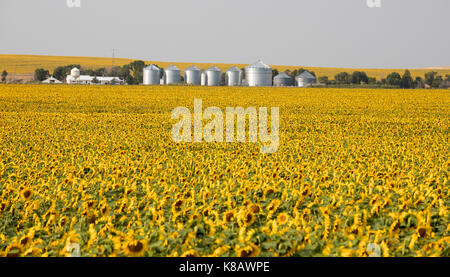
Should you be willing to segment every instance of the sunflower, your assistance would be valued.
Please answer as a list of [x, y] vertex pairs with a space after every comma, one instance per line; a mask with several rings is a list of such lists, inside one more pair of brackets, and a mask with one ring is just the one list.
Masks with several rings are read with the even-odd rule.
[[8, 206], [8, 204], [5, 200], [5, 202], [1, 202], [0, 205], [0, 212], [5, 211]]
[[398, 219], [396, 219], [391, 225], [389, 229], [389, 231], [391, 234], [399, 230], [400, 226], [400, 220]]
[[172, 208], [172, 213], [179, 212], [181, 209], [184, 203], [183, 199], [178, 199], [173, 203]]
[[275, 212], [281, 204], [282, 204], [280, 200], [276, 199], [272, 201], [271, 202], [267, 207], [267, 210], [271, 212]]
[[32, 242], [32, 237], [30, 236], [23, 236], [19, 241], [19, 245], [24, 249], [28, 248]]
[[8, 257], [20, 257], [23, 249], [21, 245], [16, 243], [15, 244], [11, 244], [6, 248], [5, 252], [5, 256]]
[[256, 214], [260, 212], [261, 211], [261, 207], [259, 205], [255, 204], [251, 204], [249, 207], [249, 211], [250, 211]]
[[219, 247], [216, 249], [215, 250], [212, 255], [209, 256], [211, 257], [220, 257], [230, 250], [230, 246], [226, 245]]
[[238, 257], [258, 257], [260, 253], [260, 248], [256, 245], [252, 243], [249, 243], [248, 245], [241, 247], [237, 245], [236, 244], [235, 250]]
[[244, 211], [240, 213], [238, 217], [239, 225], [242, 226], [250, 226], [256, 219], [256, 217], [252, 212], [248, 211]]
[[122, 249], [126, 256], [136, 257], [140, 257], [144, 255], [146, 250], [146, 246], [147, 244], [145, 240], [134, 240], [124, 244], [123, 249]]
[[224, 213], [223, 217], [223, 221], [226, 223], [228, 223], [232, 222], [235, 216], [233, 211], [226, 211], [228, 212]]
[[266, 197], [270, 195], [275, 193], [276, 191], [277, 190], [271, 187], [270, 187], [266, 189], [265, 188], [264, 194]]
[[30, 200], [33, 194], [33, 191], [31, 189], [27, 188], [23, 189], [21, 192], [21, 196], [26, 200]]
[[42, 254], [42, 249], [36, 247], [32, 247], [30, 248], [24, 252], [23, 256], [26, 257], [26, 256], [37, 257]]
[[182, 257], [197, 257], [199, 256], [197, 252], [198, 251], [193, 250], [195, 249], [191, 249], [189, 250], [184, 252], [181, 256]]
[[278, 224], [281, 225], [287, 224], [287, 223], [289, 220], [289, 216], [288, 214], [283, 212], [284, 213], [280, 213], [277, 218]]
[[417, 233], [420, 238], [424, 238], [430, 235], [431, 233], [431, 228], [423, 225], [419, 226], [418, 225], [417, 232]]

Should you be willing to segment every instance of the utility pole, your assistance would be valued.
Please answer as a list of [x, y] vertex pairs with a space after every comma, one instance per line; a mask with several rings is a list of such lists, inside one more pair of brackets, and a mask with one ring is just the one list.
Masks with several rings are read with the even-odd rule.
[[114, 66], [115, 53], [115, 49], [113, 47], [112, 52], [112, 69]]

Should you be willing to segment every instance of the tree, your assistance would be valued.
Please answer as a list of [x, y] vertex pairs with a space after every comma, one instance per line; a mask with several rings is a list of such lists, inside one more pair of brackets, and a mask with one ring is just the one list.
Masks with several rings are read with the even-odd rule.
[[92, 75], [97, 76], [104, 76], [106, 71], [107, 70], [103, 67], [104, 68], [99, 68], [95, 70], [94, 69], [94, 74]]
[[400, 84], [401, 88], [405, 88], [407, 89], [412, 88], [414, 84], [413, 85], [413, 80], [412, 78], [409, 70], [405, 70], [405, 72], [403, 76], [402, 77], [401, 86]]
[[328, 77], [329, 76], [320, 76], [319, 79], [318, 78], [320, 84], [323, 84], [328, 85], [330, 83]]
[[43, 81], [49, 77], [49, 71], [41, 68], [37, 69], [36, 68], [34, 76], [35, 80], [43, 82], [41, 81]]
[[107, 70], [106, 71], [106, 76], [112, 77], [116, 77], [120, 75], [121, 69], [121, 67], [119, 66], [115, 66], [113, 67], [112, 67]]
[[414, 87], [417, 88], [423, 88], [425, 87], [425, 83], [423, 79], [420, 77], [416, 77], [415, 81], [414, 82]]
[[402, 83], [402, 79], [399, 73], [395, 72], [391, 73], [387, 76], [387, 84], [392, 86], [396, 86], [400, 87]]
[[339, 84], [349, 84], [351, 82], [350, 75], [346, 72], [342, 72], [335, 75], [335, 81]]
[[368, 82], [368, 77], [366, 73], [364, 72], [359, 71], [355, 71], [354, 73], [353, 71], [351, 78], [351, 82], [354, 84], [359, 84], [363, 83], [367, 84]]
[[125, 80], [130, 76], [131, 76], [129, 65], [124, 65], [121, 69], [120, 74], [119, 72], [119, 77]]
[[432, 86], [433, 83], [436, 77], [437, 73], [438, 72], [428, 72], [426, 73], [425, 74], [425, 83], [430, 86]]
[[279, 73], [280, 72], [276, 69], [272, 69], [272, 76], [274, 76], [274, 77], [278, 75]]
[[130, 85], [131, 85], [135, 84], [135, 80], [134, 79], [131, 75], [127, 75], [125, 78], [125, 82]]
[[439, 88], [441, 84], [443, 81], [443, 80], [442, 76], [438, 75], [433, 81], [431, 87], [434, 88]]
[[377, 84], [377, 81], [375, 77], [369, 77], [368, 80], [368, 84]]
[[8, 76], [8, 72], [5, 70], [4, 69], [1, 75], [1, 80], [2, 82], [6, 82], [6, 77]]
[[136, 84], [143, 83], [143, 70], [145, 66], [145, 62], [140, 60], [138, 60], [131, 62], [129, 65], [130, 72], [132, 76], [134, 79], [134, 83]]
[[92, 81], [92, 83], [97, 84], [100, 82], [97, 78], [96, 76], [95, 76]]

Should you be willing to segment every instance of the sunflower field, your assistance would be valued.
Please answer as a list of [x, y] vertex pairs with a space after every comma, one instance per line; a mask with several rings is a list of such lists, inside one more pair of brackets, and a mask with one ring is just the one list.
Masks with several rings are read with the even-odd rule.
[[[374, 256], [373, 245], [378, 246], [380, 256], [450, 256], [449, 175], [450, 92], [443, 90], [391, 90], [215, 87], [151, 86], [0, 85], [0, 257], [32, 256], [87, 256], [91, 257], [136, 256], [190, 257], [195, 256], [253, 257], [258, 256]], [[173, 124], [171, 113], [175, 107], [184, 106], [192, 111], [195, 98], [202, 99], [204, 107], [280, 107], [280, 147], [275, 154], [261, 154], [259, 143], [173, 143], [170, 134]]]

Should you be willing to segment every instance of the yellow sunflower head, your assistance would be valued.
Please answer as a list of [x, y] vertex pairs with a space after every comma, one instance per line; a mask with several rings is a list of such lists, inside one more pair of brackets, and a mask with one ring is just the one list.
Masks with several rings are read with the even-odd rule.
[[423, 226], [418, 226], [417, 231], [417, 233], [420, 238], [424, 238], [430, 235], [431, 233], [431, 228], [426, 226], [421, 225]]
[[23, 249], [21, 245], [19, 244], [13, 243], [15, 244], [11, 244], [6, 248], [5, 255], [7, 257], [20, 257]]
[[124, 244], [123, 248], [123, 252], [124, 252], [126, 256], [137, 257], [142, 257], [145, 253], [147, 246], [147, 244], [145, 240], [134, 240]]
[[181, 256], [182, 257], [198, 257], [198, 253], [194, 250], [192, 249], [189, 250], [184, 252]]
[[280, 213], [277, 218], [278, 224], [281, 225], [287, 224], [289, 220], [289, 215], [287, 213], [283, 212], [284, 213]]
[[235, 248], [236, 254], [239, 257], [258, 257], [260, 253], [260, 248], [256, 245], [252, 243], [250, 243], [247, 245], [242, 247], [237, 245]]
[[250, 211], [244, 211], [240, 213], [238, 218], [239, 220], [239, 225], [242, 226], [250, 226], [256, 220], [256, 216]]
[[260, 212], [261, 210], [260, 206], [256, 204], [251, 204], [249, 207], [249, 211], [251, 211], [251, 212], [256, 214]]
[[223, 216], [223, 220], [225, 223], [229, 223], [232, 222], [235, 216], [233, 211], [228, 211], [226, 212], [225, 212]]
[[28, 201], [29, 200], [30, 200], [33, 194], [33, 191], [31, 189], [27, 188], [26, 188], [21, 191], [21, 195], [24, 199]]

